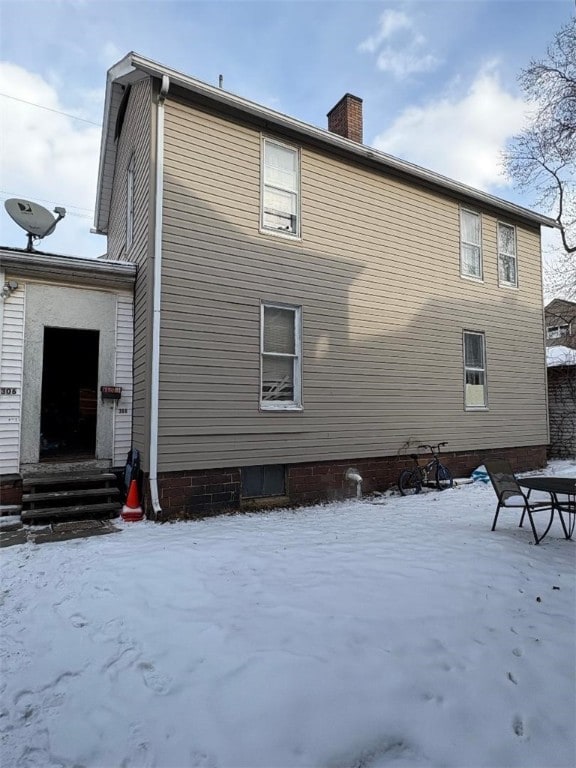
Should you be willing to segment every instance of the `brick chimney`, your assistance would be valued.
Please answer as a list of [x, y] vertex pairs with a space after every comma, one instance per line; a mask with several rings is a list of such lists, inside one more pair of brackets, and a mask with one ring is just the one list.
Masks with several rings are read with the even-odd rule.
[[328, 120], [328, 130], [334, 133], [362, 144], [363, 136], [362, 99], [347, 92], [343, 97], [327, 114]]

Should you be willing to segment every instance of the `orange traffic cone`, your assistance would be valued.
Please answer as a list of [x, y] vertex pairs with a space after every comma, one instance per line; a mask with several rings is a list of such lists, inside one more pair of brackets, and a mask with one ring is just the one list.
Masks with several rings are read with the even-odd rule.
[[130, 484], [128, 495], [125, 503], [122, 509], [121, 516], [124, 521], [133, 522], [143, 520], [143, 511], [139, 502], [137, 485], [136, 480], [132, 480]]

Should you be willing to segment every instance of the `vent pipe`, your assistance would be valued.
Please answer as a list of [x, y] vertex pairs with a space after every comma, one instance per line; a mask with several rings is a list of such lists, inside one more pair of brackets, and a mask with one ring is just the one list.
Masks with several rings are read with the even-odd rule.
[[352, 483], [356, 483], [356, 496], [359, 500], [362, 495], [362, 483], [363, 479], [356, 468], [349, 468], [346, 472], [345, 477], [347, 481]]

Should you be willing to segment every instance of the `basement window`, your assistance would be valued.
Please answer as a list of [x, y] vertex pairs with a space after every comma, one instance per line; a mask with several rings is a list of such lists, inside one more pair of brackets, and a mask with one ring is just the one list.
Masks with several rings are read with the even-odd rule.
[[285, 495], [285, 465], [264, 465], [260, 466], [245, 467], [241, 469], [242, 495], [243, 498], [265, 498], [283, 496]]

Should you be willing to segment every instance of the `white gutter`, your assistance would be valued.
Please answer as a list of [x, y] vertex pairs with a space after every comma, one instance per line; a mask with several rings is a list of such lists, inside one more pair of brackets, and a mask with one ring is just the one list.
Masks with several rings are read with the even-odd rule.
[[154, 238], [153, 299], [152, 332], [151, 398], [150, 411], [149, 481], [152, 507], [157, 519], [162, 512], [159, 500], [157, 477], [158, 459], [158, 421], [159, 399], [160, 345], [161, 299], [162, 251], [163, 182], [164, 172], [164, 110], [165, 101], [170, 85], [170, 80], [167, 75], [163, 75], [157, 105], [156, 148], [155, 209]]

